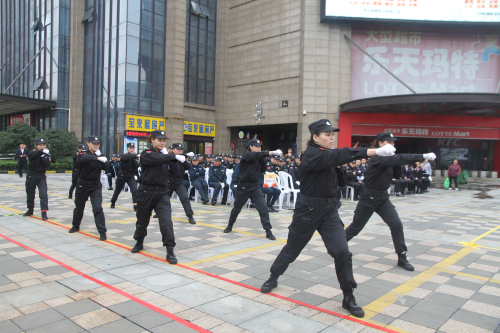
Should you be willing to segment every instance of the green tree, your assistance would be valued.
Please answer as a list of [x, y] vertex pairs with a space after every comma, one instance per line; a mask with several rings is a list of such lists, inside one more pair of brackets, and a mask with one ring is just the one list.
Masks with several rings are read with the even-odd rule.
[[44, 138], [47, 142], [47, 147], [50, 151], [50, 155], [53, 162], [61, 159], [67, 157], [71, 157], [75, 153], [78, 144], [78, 140], [75, 135], [74, 131], [69, 132], [65, 129], [54, 128], [42, 131], [38, 137]]
[[16, 123], [11, 126], [5, 131], [0, 132], [0, 152], [7, 153], [15, 153], [16, 148], [19, 148], [19, 144], [22, 143], [26, 144], [28, 149], [34, 148], [35, 144], [35, 137], [37, 136], [38, 132], [35, 127], [30, 126], [29, 124], [23, 123]]

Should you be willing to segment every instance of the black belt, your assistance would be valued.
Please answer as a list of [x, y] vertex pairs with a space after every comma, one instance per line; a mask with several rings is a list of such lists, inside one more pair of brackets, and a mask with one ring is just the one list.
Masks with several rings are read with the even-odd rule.
[[168, 179], [168, 182], [173, 183], [183, 183], [184, 179], [182, 178], [174, 177], [172, 177]]
[[119, 175], [126, 176], [130, 176], [135, 175], [133, 171], [125, 171], [120, 170], [118, 173]]
[[298, 196], [298, 200], [305, 203], [316, 205], [329, 205], [333, 204], [338, 200], [334, 197], [330, 198], [326, 198], [310, 197], [300, 193]]
[[44, 176], [47, 174], [44, 172], [40, 172], [28, 171], [28, 175], [35, 175], [40, 176]]
[[238, 182], [238, 187], [249, 187], [258, 186], [258, 182]]
[[78, 184], [85, 185], [97, 185], [101, 184], [99, 180], [95, 181], [85, 181], [81, 179], [78, 179], [77, 182]]
[[167, 191], [167, 187], [161, 186], [152, 186], [142, 185], [143, 184], [139, 185], [139, 190], [148, 191]]
[[365, 187], [363, 190], [363, 194], [364, 193], [372, 195], [376, 195], [379, 196], [386, 195], [388, 194], [387, 190], [383, 190], [381, 191], [377, 190], [373, 190]]

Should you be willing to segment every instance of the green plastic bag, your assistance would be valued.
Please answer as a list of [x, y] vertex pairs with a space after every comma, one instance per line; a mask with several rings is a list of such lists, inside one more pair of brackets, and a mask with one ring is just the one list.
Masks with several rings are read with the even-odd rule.
[[449, 178], [447, 177], [444, 182], [444, 188], [449, 188], [450, 184]]
[[467, 170], [463, 170], [462, 174], [463, 172], [463, 177], [466, 179], [470, 177], [469, 175], [469, 171], [466, 169]]

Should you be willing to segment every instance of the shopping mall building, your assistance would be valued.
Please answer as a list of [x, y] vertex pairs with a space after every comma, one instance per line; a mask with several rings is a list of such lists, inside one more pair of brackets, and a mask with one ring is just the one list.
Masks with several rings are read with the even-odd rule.
[[482, 170], [485, 156], [490, 170], [500, 171], [500, 11], [497, 0], [432, 1], [426, 0], [29, 0], [0, 0], [0, 130], [4, 130], [15, 121], [26, 121], [41, 130], [54, 127], [69, 127], [80, 138], [99, 134], [107, 154], [123, 150], [126, 142], [135, 142], [144, 150], [148, 133], [156, 128], [166, 129], [171, 142], [184, 142], [190, 151], [202, 153], [242, 153], [248, 140], [256, 136], [264, 142], [264, 148], [303, 151], [309, 137], [308, 124], [323, 117], [340, 126], [337, 147], [369, 146], [377, 132], [389, 131], [400, 138], [396, 146], [399, 152], [436, 152], [440, 169], [445, 169], [454, 157], [470, 170]]

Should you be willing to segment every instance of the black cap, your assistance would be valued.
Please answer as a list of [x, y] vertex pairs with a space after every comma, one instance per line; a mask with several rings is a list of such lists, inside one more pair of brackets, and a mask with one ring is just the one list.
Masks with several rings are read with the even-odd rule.
[[279, 159], [278, 157], [278, 162], [284, 162], [284, 160], [281, 156]]
[[329, 120], [325, 119], [322, 119], [315, 122], [311, 123], [308, 127], [311, 134], [313, 134], [321, 132], [327, 132], [331, 131], [338, 132], [340, 131], [340, 129], [332, 126]]
[[85, 145], [83, 144], [79, 144], [78, 147], [78, 149], [84, 149], [85, 147]]
[[222, 153], [218, 153], [217, 156], [222, 156]]
[[113, 154], [112, 157], [120, 157], [120, 155], [118, 154]]
[[161, 130], [156, 130], [150, 133], [152, 138], [163, 139], [168, 139], [168, 138], [165, 133], [165, 131]]
[[376, 135], [376, 139], [377, 145], [379, 141], [386, 141], [384, 140], [391, 141], [395, 141], [397, 140], [393, 135], [391, 132], [381, 132]]
[[301, 159], [302, 155], [300, 154], [296, 156], [295, 159], [298, 159], [296, 158]]
[[232, 158], [235, 158], [235, 155], [231, 155], [228, 157]]
[[135, 143], [131, 142], [130, 142], [128, 143], [127, 144], [127, 148], [134, 147], [135, 149]]
[[259, 140], [255, 138], [251, 140], [248, 143], [247, 147], [252, 146], [261, 146], [262, 144], [263, 143]]
[[89, 142], [93, 144], [100, 143], [99, 137], [95, 136], [90, 136], [87, 138], [87, 142]]
[[229, 157], [229, 154], [226, 153], [225, 155], [224, 153], [224, 157]]
[[40, 138], [36, 140], [36, 145], [45, 143], [46, 145], [46, 140], [42, 138]]
[[241, 159], [241, 156], [237, 155], [233, 158], [237, 159]]
[[166, 148], [168, 149], [173, 149], [173, 146], [169, 146], [169, 147]]
[[352, 161], [351, 161], [348, 163], [356, 164], [356, 160]]
[[214, 161], [218, 161], [222, 162], [222, 158], [219, 156], [217, 156]]
[[181, 143], [174, 143], [173, 145], [172, 143], [172, 148], [175, 149], [183, 149], [183, 147]]

